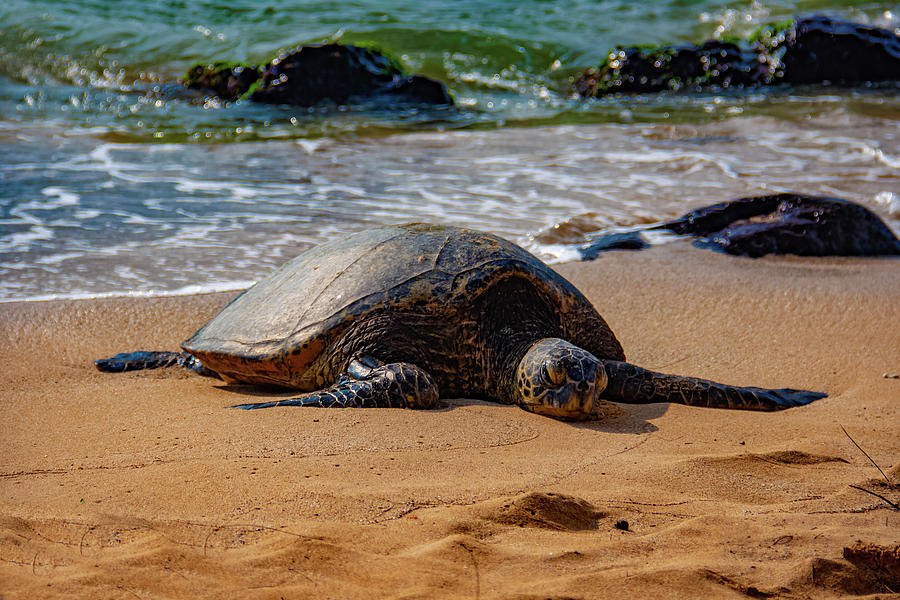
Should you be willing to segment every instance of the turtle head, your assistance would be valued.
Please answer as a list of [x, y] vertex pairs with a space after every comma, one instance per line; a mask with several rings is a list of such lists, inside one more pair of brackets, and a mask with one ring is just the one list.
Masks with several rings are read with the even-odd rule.
[[585, 350], [558, 338], [545, 338], [534, 343], [527, 351], [517, 367], [515, 385], [516, 403], [527, 410], [544, 415], [563, 419], [582, 420], [591, 418], [600, 395], [607, 386], [607, 374], [600, 360]]

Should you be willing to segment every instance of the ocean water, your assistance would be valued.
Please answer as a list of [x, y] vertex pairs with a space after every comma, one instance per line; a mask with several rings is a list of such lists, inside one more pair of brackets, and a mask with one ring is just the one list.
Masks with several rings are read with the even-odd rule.
[[[191, 292], [242, 288], [311, 245], [373, 225], [418, 220], [478, 227], [504, 235], [552, 261], [573, 258], [573, 246], [591, 231], [656, 222], [705, 204], [753, 194], [790, 191], [839, 196], [865, 204], [900, 232], [900, 86], [867, 86], [852, 90], [827, 87], [617, 97], [586, 101], [571, 97], [571, 81], [617, 44], [692, 43], [723, 35], [744, 35], [762, 24], [796, 15], [826, 14], [893, 29], [900, 26], [900, 5], [888, 2], [801, 0], [760, 1], [402, 1], [364, 2], [153, 0], [4, 0], [0, 10], [0, 300]], [[154, 95], [153, 87], [175, 82], [194, 60], [264, 61], [282, 48], [333, 40], [373, 43], [400, 59], [408, 70], [442, 80], [457, 100], [457, 109], [375, 111], [186, 103]]]

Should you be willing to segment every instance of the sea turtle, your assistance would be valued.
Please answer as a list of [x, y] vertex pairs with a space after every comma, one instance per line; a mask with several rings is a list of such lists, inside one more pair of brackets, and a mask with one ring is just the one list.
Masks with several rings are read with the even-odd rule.
[[440, 396], [480, 398], [518, 406], [533, 412], [563, 419], [590, 419], [603, 400], [631, 403], [668, 402], [735, 409], [776, 410], [810, 403], [826, 394], [792, 389], [765, 389], [724, 385], [700, 379], [656, 373], [626, 362], [622, 347], [600, 314], [572, 284], [527, 251], [495, 235], [457, 227], [409, 224], [369, 230], [313, 248], [290, 261], [239, 296], [181, 345], [186, 352], [127, 353], [95, 362], [103, 371], [120, 371], [178, 364], [229, 382], [278, 385], [307, 393], [292, 399], [239, 405], [242, 409], [280, 406], [433, 408]]

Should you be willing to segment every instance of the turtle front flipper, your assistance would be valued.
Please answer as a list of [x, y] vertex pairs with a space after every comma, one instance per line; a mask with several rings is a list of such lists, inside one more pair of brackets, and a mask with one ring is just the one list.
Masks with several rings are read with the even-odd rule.
[[611, 401], [627, 403], [643, 403], [666, 402], [705, 407], [765, 411], [773, 411], [805, 405], [828, 395], [824, 393], [786, 388], [780, 389], [770, 389], [732, 386], [701, 379], [656, 373], [629, 363], [603, 360], [609, 382], [601, 397]]
[[158, 351], [134, 351], [136, 352], [119, 353], [112, 357], [93, 361], [99, 371], [120, 373], [121, 372], [162, 368], [177, 366], [183, 367], [205, 376], [218, 377], [216, 373], [208, 369], [194, 356], [186, 352]]
[[307, 406], [327, 408], [392, 408], [432, 409], [437, 406], [439, 397], [437, 385], [428, 373], [415, 365], [408, 363], [392, 363], [371, 367], [372, 359], [368, 359], [364, 362], [354, 361], [348, 370], [350, 374], [342, 375], [334, 385], [325, 389], [293, 398], [277, 401], [234, 405], [235, 408], [249, 409], [266, 408], [280, 406]]

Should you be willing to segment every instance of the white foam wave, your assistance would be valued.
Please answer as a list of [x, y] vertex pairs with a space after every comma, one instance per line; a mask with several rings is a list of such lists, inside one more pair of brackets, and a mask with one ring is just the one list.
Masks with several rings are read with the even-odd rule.
[[80, 199], [80, 195], [76, 193], [68, 191], [60, 187], [53, 186], [49, 186], [42, 189], [42, 195], [49, 197], [56, 197], [57, 201], [53, 203], [46, 202], [41, 206], [44, 208], [59, 207], [66, 206], [77, 205]]
[[874, 201], [879, 205], [884, 207], [888, 214], [893, 217], [895, 216], [900, 216], [900, 195], [890, 191], [883, 191], [875, 195]]
[[[679, 216], [699, 205], [782, 190], [836, 196], [860, 202], [885, 216], [896, 230], [898, 168], [895, 135], [878, 119], [847, 118], [846, 122], [800, 123], [750, 117], [701, 125], [557, 127], [487, 131], [429, 132], [370, 139], [331, 139], [306, 143], [294, 141], [200, 146], [123, 144], [80, 138], [59, 152], [22, 156], [35, 172], [5, 170], [26, 186], [37, 180], [0, 221], [0, 261], [0, 296], [71, 297], [100, 297], [94, 292], [128, 288], [170, 288], [211, 280], [240, 280], [256, 277], [304, 248], [370, 226], [407, 221], [425, 221], [469, 226], [526, 241], [527, 246], [554, 262], [577, 258], [576, 234], [622, 226], [634, 227]], [[558, 236], [526, 237], [554, 223], [567, 223]], [[207, 290], [206, 283], [188, 293]]]
[[89, 300], [115, 298], [143, 298], [187, 296], [214, 293], [240, 291], [248, 288], [257, 282], [253, 281], [240, 280], [238, 281], [222, 282], [206, 284], [194, 284], [171, 290], [133, 290], [121, 292], [77, 292], [39, 295], [32, 296], [0, 298], [0, 303], [53, 301], [64, 300]]
[[33, 243], [53, 239], [55, 234], [53, 230], [43, 225], [35, 225], [28, 230], [23, 232], [10, 234], [0, 239], [0, 251], [19, 251], [23, 250]]

